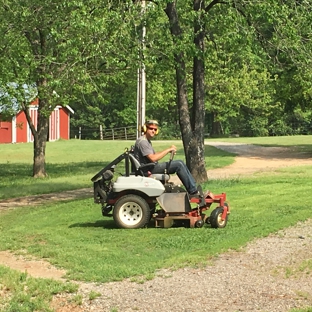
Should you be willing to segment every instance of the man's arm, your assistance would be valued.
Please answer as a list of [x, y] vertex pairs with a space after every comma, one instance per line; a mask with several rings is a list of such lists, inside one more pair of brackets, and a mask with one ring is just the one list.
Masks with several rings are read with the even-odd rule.
[[154, 154], [149, 154], [145, 156], [152, 162], [156, 162], [160, 160], [164, 157], [169, 153], [173, 152], [176, 153], [176, 148], [173, 144], [171, 147], [159, 152], [157, 152]]

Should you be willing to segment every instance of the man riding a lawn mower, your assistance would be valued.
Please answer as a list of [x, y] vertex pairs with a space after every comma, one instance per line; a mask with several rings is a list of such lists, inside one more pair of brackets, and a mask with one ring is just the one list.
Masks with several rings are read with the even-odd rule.
[[158, 161], [170, 153], [176, 154], [176, 146], [172, 145], [168, 148], [160, 152], [156, 152], [152, 146], [151, 139], [153, 139], [155, 135], [157, 135], [159, 131], [158, 126], [158, 122], [155, 120], [147, 120], [143, 127], [143, 135], [139, 138], [136, 141], [134, 149], [134, 157], [138, 160], [141, 165], [145, 165], [149, 163], [153, 163], [156, 165], [150, 170], [151, 174], [162, 174], [165, 172], [168, 174], [176, 173], [181, 181], [185, 187], [188, 193], [191, 197], [200, 195], [200, 193], [197, 189], [195, 181], [189, 170], [184, 162], [180, 160], [172, 160], [168, 162], [159, 163]]
[[[177, 148], [174, 145], [160, 152], [155, 152], [150, 141], [158, 132], [158, 122], [154, 120], [148, 120], [143, 127], [143, 136], [137, 140], [134, 148], [126, 148], [123, 153], [109, 163], [91, 179], [94, 187], [94, 202], [102, 205], [102, 215], [106, 217], [112, 216], [118, 228], [133, 229], [146, 227], [153, 218], [156, 227], [168, 228], [172, 226], [201, 227], [206, 223], [215, 228], [222, 228], [226, 226], [229, 212], [229, 206], [226, 202], [226, 193], [213, 194], [209, 191], [203, 192], [200, 186], [196, 187], [195, 181], [185, 164], [179, 160], [172, 160]], [[184, 185], [185, 189], [169, 181], [171, 173], [176, 173]], [[169, 162], [158, 163], [167, 153], [171, 153]], [[125, 169], [123, 174], [116, 171], [116, 166], [121, 166]], [[214, 203], [218, 205], [208, 216], [207, 212]]]

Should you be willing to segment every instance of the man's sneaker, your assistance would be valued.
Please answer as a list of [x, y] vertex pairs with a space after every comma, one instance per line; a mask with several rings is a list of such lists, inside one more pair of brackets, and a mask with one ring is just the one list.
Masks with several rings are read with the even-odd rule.
[[203, 191], [201, 185], [198, 185], [197, 188], [197, 190], [200, 196], [203, 197]]
[[199, 191], [194, 191], [196, 192], [189, 193], [189, 196], [190, 198], [197, 197], [197, 198], [201, 196], [199, 195], [201, 195]]

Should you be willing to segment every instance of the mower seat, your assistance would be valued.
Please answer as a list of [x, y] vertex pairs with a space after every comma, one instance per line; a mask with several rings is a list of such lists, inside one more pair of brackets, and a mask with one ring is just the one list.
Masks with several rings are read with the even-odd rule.
[[167, 174], [153, 174], [149, 171], [156, 165], [154, 163], [144, 164], [146, 165], [141, 165], [137, 159], [131, 154], [129, 154], [129, 158], [131, 162], [132, 168], [132, 170], [136, 176], [141, 175], [139, 176], [144, 176], [152, 178], [160, 181], [164, 183], [168, 181], [170, 178], [171, 177]]

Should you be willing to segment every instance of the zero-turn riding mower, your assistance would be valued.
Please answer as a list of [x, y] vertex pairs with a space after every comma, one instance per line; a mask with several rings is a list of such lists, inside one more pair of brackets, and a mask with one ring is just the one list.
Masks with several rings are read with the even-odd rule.
[[[202, 227], [205, 223], [210, 225], [213, 228], [224, 228], [227, 224], [230, 208], [226, 201], [226, 193], [214, 194], [209, 191], [203, 192], [199, 186], [199, 195], [195, 197], [190, 197], [184, 188], [169, 181], [170, 176], [165, 172], [162, 174], [151, 174], [150, 171], [154, 165], [153, 163], [141, 166], [133, 154], [133, 148], [127, 149], [123, 153], [97, 173], [91, 180], [94, 185], [94, 202], [102, 205], [102, 216], [112, 216], [117, 226], [121, 228], [133, 229], [146, 227], [153, 218], [155, 222], [155, 227], [159, 227], [166, 228], [174, 226], [195, 227]], [[122, 162], [125, 168], [125, 173], [114, 179], [116, 165]], [[208, 216], [207, 212], [213, 204], [217, 205]], [[173, 158], [173, 154], [171, 154], [169, 165]]]

